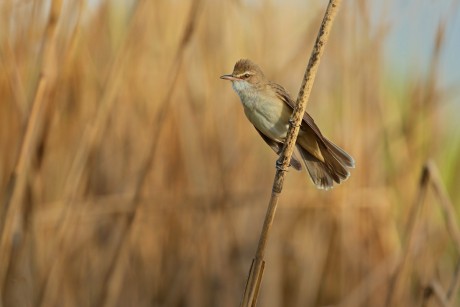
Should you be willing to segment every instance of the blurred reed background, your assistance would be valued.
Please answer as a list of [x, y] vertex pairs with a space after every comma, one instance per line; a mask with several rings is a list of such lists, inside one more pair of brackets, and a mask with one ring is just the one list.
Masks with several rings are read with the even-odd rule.
[[[260, 64], [268, 76], [296, 96], [326, 4], [322, 1], [113, 1], [49, 1], [3, 0], [0, 4], [0, 179], [2, 243], [1, 268], [3, 306], [238, 306], [258, 238], [273, 179], [275, 156], [244, 117], [237, 95], [218, 76], [231, 72], [235, 61], [245, 56]], [[436, 306], [455, 279], [459, 253], [455, 241], [456, 213], [442, 214], [440, 198], [428, 188], [421, 209], [414, 212], [423, 165], [429, 158], [441, 171], [441, 178], [453, 204], [460, 204], [460, 140], [451, 110], [459, 111], [457, 89], [442, 87], [439, 65], [444, 46], [447, 22], [441, 22], [432, 37], [431, 61], [426, 71], [416, 68], [404, 77], [394, 72], [384, 53], [392, 26], [383, 13], [376, 15], [369, 1], [359, 0], [343, 2], [321, 63], [308, 108], [326, 135], [353, 155], [357, 165], [348, 181], [328, 192], [316, 190], [305, 173], [288, 172], [266, 258], [267, 262], [259, 302], [259, 306], [384, 306], [391, 291], [391, 306]], [[452, 289], [452, 305], [460, 304], [460, 296]]]

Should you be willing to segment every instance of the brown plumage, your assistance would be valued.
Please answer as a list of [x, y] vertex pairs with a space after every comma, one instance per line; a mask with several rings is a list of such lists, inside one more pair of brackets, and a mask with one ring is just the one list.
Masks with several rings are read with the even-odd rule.
[[[289, 127], [289, 119], [295, 103], [285, 89], [278, 84], [267, 80], [261, 69], [256, 64], [244, 58], [236, 63], [232, 74], [223, 76], [220, 78], [232, 81], [232, 86], [240, 97], [246, 115], [267, 144], [279, 155]], [[317, 187], [323, 189], [329, 189], [333, 187], [334, 182], [340, 183], [350, 176], [349, 168], [353, 168], [355, 164], [353, 158], [342, 149], [324, 137], [311, 116], [305, 112], [297, 140], [296, 146], [312, 180]], [[298, 158], [294, 154], [291, 160], [291, 166], [298, 171], [302, 168]]]

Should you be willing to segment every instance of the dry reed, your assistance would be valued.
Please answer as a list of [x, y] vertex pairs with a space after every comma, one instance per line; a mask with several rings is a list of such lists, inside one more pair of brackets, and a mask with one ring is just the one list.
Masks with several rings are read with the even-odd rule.
[[290, 165], [291, 157], [294, 150], [297, 138], [307, 105], [322, 55], [335, 17], [337, 13], [340, 0], [331, 0], [328, 5], [311, 55], [305, 73], [293, 113], [290, 119], [290, 127], [287, 135], [286, 140], [279, 158], [276, 162], [276, 172], [273, 184], [271, 197], [268, 206], [256, 253], [250, 268], [247, 282], [242, 301], [241, 306], [256, 306], [260, 285], [262, 280], [265, 263], [264, 256], [268, 239], [269, 233], [273, 224], [276, 211], [280, 195], [282, 191], [285, 175]]
[[[0, 196], [4, 205], [1, 211], [2, 231], [0, 263], [2, 306], [236, 306], [240, 301], [245, 279], [259, 231], [272, 180], [274, 155], [252, 130], [230, 88], [218, 79], [238, 58], [249, 57], [264, 67], [268, 78], [296, 90], [305, 68], [305, 50], [311, 50], [325, 4], [320, 2], [176, 1], [71, 1], [50, 1], [0, 0]], [[343, 2], [311, 94], [309, 110], [324, 133], [349, 151], [359, 163], [349, 180], [326, 194], [314, 189], [305, 173], [288, 173], [265, 255], [269, 261], [259, 293], [259, 306], [383, 306], [390, 292], [393, 306], [458, 305], [460, 268], [458, 223], [460, 144], [457, 132], [448, 129], [451, 93], [443, 87], [441, 65], [453, 15], [448, 13], [434, 35], [427, 74], [414, 70], [406, 76], [397, 76], [384, 56], [392, 26], [384, 18], [375, 20], [371, 2], [360, 0]], [[420, 170], [425, 164], [430, 176], [424, 192], [418, 190]], [[424, 203], [415, 210], [417, 193], [424, 193]]]

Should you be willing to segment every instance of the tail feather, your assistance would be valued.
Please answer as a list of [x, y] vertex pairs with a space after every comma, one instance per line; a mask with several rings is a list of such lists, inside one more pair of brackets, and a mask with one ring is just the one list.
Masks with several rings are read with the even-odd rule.
[[334, 180], [336, 176], [333, 176], [329, 170], [324, 162], [320, 161], [309, 153], [309, 152], [301, 147], [302, 146], [296, 145], [301, 155], [306, 167], [311, 179], [317, 188], [326, 190], [330, 189], [333, 185]]
[[355, 166], [355, 162], [353, 158], [341, 148], [323, 136], [323, 139], [324, 143], [329, 150], [330, 153], [343, 165], [349, 168], [354, 168]]
[[330, 170], [332, 172], [337, 175], [338, 182], [336, 179], [337, 184], [344, 180], [350, 176], [350, 172], [347, 169], [344, 162], [336, 157], [331, 151], [326, 148], [322, 146], [320, 146], [322, 155], [323, 155], [326, 164]]
[[318, 142], [324, 162], [315, 157], [297, 143], [297, 147], [301, 155], [310, 176], [315, 185], [319, 188], [327, 190], [333, 187], [334, 182], [339, 183], [347, 179], [350, 175], [350, 173], [347, 168], [352, 168], [355, 164], [353, 158], [350, 156], [342, 149], [325, 138], [324, 137], [324, 142]]
[[291, 166], [296, 170], [298, 171], [302, 170], [302, 166], [298, 158], [295, 154], [294, 152], [291, 158], [290, 165]]

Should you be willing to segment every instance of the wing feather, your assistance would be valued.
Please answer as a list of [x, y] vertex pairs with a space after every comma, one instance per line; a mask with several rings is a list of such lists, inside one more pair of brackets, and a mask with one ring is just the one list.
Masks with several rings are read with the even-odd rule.
[[[284, 144], [273, 140], [265, 135], [258, 129], [254, 126], [257, 131], [265, 142], [271, 147], [274, 152], [278, 155], [281, 153]], [[300, 171], [302, 168], [301, 164], [299, 160], [296, 156], [294, 152], [291, 158], [290, 165], [296, 170]]]
[[[354, 159], [342, 149], [323, 136], [319, 128], [309, 114], [304, 112], [301, 130], [307, 132], [309, 142], [300, 146], [299, 142], [297, 145], [310, 176], [317, 187], [327, 189], [332, 187], [332, 181], [339, 183], [348, 178], [350, 174], [347, 168], [353, 168], [355, 164]], [[285, 89], [281, 85], [271, 82], [270, 85], [276, 92], [277, 96], [293, 110], [295, 103]], [[316, 142], [321, 151], [320, 155], [316, 153], [317, 146], [313, 146], [310, 142]], [[324, 161], [320, 161], [319, 156], [324, 156]], [[317, 140], [311, 140], [314, 134]]]

